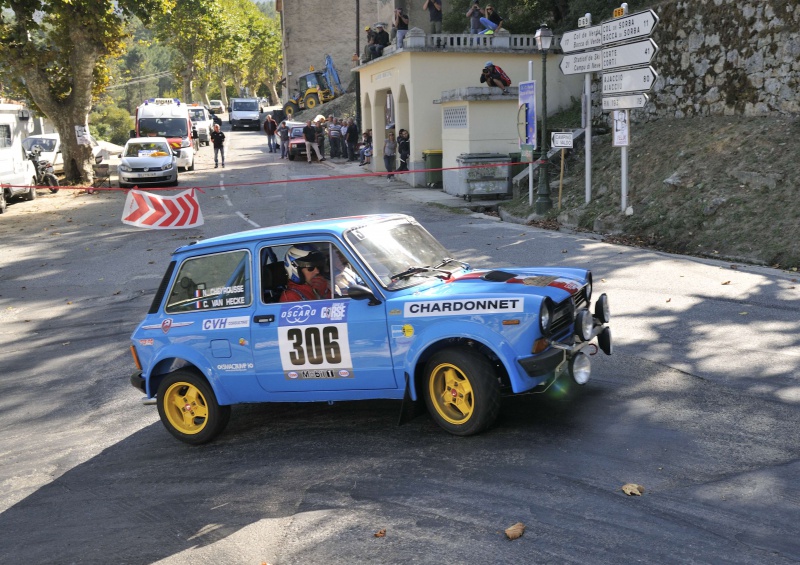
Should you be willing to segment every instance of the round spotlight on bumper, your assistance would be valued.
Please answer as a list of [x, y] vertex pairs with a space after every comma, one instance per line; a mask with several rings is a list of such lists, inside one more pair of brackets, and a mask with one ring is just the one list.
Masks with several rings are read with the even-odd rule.
[[593, 318], [590, 312], [586, 309], [579, 311], [575, 321], [575, 334], [581, 338], [584, 341], [591, 339], [594, 322]]
[[611, 331], [610, 327], [605, 327], [602, 331], [598, 336], [598, 344], [601, 350], [607, 355], [611, 355], [613, 351], [613, 345]]
[[602, 294], [598, 299], [595, 305], [595, 316], [600, 322], [604, 324], [609, 322], [610, 318], [610, 311], [608, 298], [606, 294]]
[[581, 352], [575, 355], [570, 361], [570, 374], [575, 382], [580, 385], [586, 384], [589, 380], [591, 373], [591, 363], [589, 357]]

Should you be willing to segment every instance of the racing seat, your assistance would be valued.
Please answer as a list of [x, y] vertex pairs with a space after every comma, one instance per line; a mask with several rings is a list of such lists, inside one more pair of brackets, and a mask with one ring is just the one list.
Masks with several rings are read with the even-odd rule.
[[270, 250], [266, 255], [265, 260], [262, 264], [261, 273], [262, 285], [262, 295], [264, 303], [273, 303], [278, 301], [288, 282], [288, 277], [283, 262], [273, 261], [274, 254]]

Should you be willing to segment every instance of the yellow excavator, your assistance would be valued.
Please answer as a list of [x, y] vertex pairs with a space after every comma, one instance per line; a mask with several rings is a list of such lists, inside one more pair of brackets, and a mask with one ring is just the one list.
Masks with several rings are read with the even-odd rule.
[[316, 71], [312, 65], [309, 72], [303, 74], [298, 77], [298, 88], [284, 105], [284, 113], [290, 120], [298, 112], [305, 109], [311, 109], [336, 98], [345, 93], [330, 55], [326, 55], [324, 71]]

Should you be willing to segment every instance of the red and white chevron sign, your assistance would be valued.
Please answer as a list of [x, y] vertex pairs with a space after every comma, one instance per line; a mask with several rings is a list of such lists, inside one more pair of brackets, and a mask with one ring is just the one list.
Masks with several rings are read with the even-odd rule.
[[195, 195], [195, 189], [187, 190], [175, 196], [162, 196], [134, 189], [128, 192], [122, 216], [122, 222], [131, 226], [153, 229], [180, 229], [198, 227], [204, 223], [202, 213]]

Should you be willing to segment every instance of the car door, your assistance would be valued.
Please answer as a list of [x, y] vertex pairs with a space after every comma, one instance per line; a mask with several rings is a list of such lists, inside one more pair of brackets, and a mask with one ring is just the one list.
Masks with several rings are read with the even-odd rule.
[[[384, 304], [369, 305], [368, 301], [352, 299], [346, 296], [328, 299], [296, 302], [277, 302], [284, 257], [289, 244], [265, 246], [261, 248], [261, 299], [253, 319], [252, 332], [254, 358], [259, 384], [269, 392], [330, 391], [396, 389], [398, 384], [394, 376]], [[329, 262], [337, 246], [330, 242], [316, 240], [310, 243], [324, 254]], [[328, 272], [336, 272], [331, 267]]]

